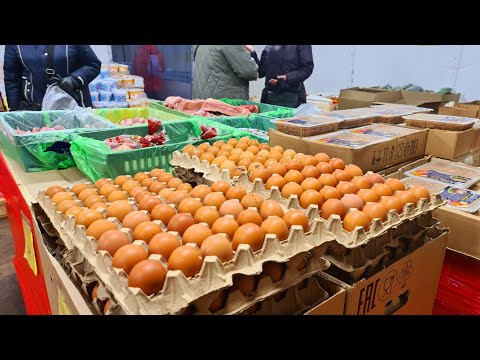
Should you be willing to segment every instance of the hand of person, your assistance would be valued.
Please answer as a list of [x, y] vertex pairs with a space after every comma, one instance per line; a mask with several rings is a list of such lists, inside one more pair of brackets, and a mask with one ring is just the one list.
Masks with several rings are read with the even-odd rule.
[[278, 81], [279, 80], [274, 79], [270, 79], [269, 82], [270, 85], [275, 86], [277, 85]]
[[78, 84], [75, 79], [71, 76], [68, 76], [64, 78], [58, 84], [61, 89], [70, 94], [74, 92], [78, 87]]
[[244, 45], [245, 49], [250, 53], [254, 51], [253, 46], [251, 45]]
[[286, 82], [286, 75], [280, 75], [276, 77], [278, 78], [276, 79], [281, 80], [285, 80]]

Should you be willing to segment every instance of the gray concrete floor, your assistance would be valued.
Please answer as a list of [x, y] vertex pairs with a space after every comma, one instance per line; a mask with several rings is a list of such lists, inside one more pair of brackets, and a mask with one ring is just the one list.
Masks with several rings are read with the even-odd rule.
[[14, 249], [14, 244], [11, 233], [8, 218], [0, 219], [0, 315], [22, 315], [26, 314], [23, 298], [19, 287], [15, 270], [13, 263]]

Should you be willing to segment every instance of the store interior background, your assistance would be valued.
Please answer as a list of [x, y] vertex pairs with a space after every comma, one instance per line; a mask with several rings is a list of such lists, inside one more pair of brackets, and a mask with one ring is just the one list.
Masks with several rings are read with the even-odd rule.
[[[338, 94], [340, 89], [355, 86], [372, 86], [389, 84], [393, 86], [402, 86], [410, 83], [421, 86], [425, 89], [437, 90], [444, 87], [450, 87], [463, 94], [459, 102], [476, 100], [480, 98], [480, 46], [476, 45], [313, 45], [313, 51], [315, 66], [313, 74], [306, 82], [307, 93], [313, 94], [334, 95]], [[112, 61], [114, 52], [111, 45], [91, 45], [101, 61], [105, 63]], [[259, 96], [263, 87], [264, 79], [250, 83], [250, 96]], [[172, 65], [178, 62], [178, 52], [167, 51], [165, 57], [167, 70], [169, 61]], [[166, 89], [170, 95], [182, 95], [171, 92], [177, 88], [183, 93], [185, 85], [191, 81], [181, 81]], [[0, 67], [3, 72], [3, 63], [4, 45], [0, 45]], [[265, 45], [253, 45], [260, 56]], [[3, 95], [3, 73], [0, 73], [0, 82]], [[188, 59], [188, 50], [182, 50]], [[161, 47], [172, 47], [172, 45], [161, 45]], [[187, 49], [186, 45], [179, 45], [183, 49]]]

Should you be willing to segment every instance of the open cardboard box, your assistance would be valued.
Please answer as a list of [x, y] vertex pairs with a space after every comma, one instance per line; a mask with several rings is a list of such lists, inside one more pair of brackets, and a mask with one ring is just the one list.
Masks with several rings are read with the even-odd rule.
[[[480, 213], [471, 214], [444, 206], [434, 210], [433, 215], [439, 221], [441, 225], [450, 229], [450, 233], [449, 237], [448, 246], [451, 249], [480, 260]], [[405, 172], [422, 165], [430, 161], [432, 157], [428, 156], [405, 166], [389, 176], [390, 177], [401, 179], [406, 177]], [[480, 191], [480, 182], [470, 188], [471, 190]]]
[[480, 149], [480, 126], [476, 126], [472, 128], [464, 131], [450, 131], [434, 129], [429, 129], [425, 150], [425, 154], [449, 160], [456, 161], [457, 158], [476, 151]]
[[440, 106], [438, 113], [439, 114], [464, 117], [477, 118], [479, 117], [480, 107], [480, 102], [478, 101], [467, 103], [459, 103], [452, 107]]
[[320, 304], [309, 310], [303, 315], [343, 315], [344, 308], [346, 295], [346, 290], [342, 282], [327, 274], [323, 272], [321, 272], [315, 275], [317, 280], [324, 290], [328, 291], [329, 298]]

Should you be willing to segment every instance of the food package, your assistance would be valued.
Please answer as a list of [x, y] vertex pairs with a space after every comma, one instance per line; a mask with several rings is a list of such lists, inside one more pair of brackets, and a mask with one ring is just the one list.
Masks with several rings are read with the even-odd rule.
[[469, 118], [445, 115], [427, 114], [416, 114], [412, 115], [406, 116], [404, 117], [407, 126], [435, 129], [441, 130], [458, 131], [463, 131], [469, 129], [473, 127], [477, 120], [478, 119], [473, 118]]
[[293, 118], [273, 120], [277, 130], [284, 133], [302, 137], [312, 136], [336, 131], [341, 120], [327, 117], [315, 116], [298, 116]]
[[322, 143], [327, 143], [352, 148], [361, 148], [372, 144], [377, 143], [388, 140], [389, 138], [372, 135], [356, 133], [353, 133], [349, 131], [338, 131], [331, 133], [322, 135], [308, 138], [308, 140], [317, 142]]
[[401, 127], [388, 125], [384, 124], [377, 123], [368, 126], [351, 129], [346, 131], [356, 134], [368, 135], [384, 137], [389, 138], [408, 135], [417, 132], [417, 130]]

